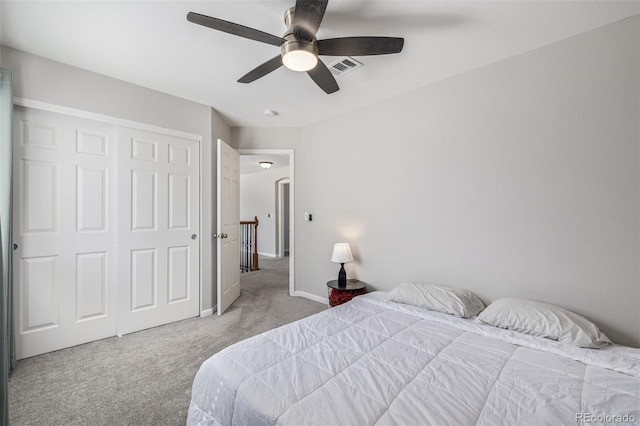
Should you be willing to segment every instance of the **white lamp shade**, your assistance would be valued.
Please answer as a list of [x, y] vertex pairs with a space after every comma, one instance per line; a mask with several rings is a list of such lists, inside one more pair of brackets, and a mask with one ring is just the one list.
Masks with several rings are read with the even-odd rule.
[[348, 243], [337, 243], [334, 247], [331, 259], [332, 262], [337, 263], [345, 263], [350, 262], [354, 260]]

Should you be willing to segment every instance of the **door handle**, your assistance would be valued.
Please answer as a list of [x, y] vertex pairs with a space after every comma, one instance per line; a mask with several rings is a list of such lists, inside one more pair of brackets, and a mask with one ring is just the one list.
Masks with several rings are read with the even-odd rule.
[[17, 243], [13, 243], [13, 249], [14, 251], [18, 249], [18, 247], [19, 247]]
[[192, 234], [191, 237], [192, 240], [194, 240], [198, 237], [197, 236], [196, 234]]

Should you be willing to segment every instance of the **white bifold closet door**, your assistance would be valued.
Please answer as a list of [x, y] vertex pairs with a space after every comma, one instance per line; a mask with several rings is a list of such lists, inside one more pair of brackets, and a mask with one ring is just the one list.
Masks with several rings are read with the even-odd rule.
[[126, 333], [198, 315], [199, 311], [199, 243], [192, 235], [199, 239], [199, 149], [197, 141], [121, 127], [110, 123], [17, 106], [14, 111], [14, 241], [18, 244], [14, 254], [14, 302], [17, 358], [24, 358], [119, 334]]

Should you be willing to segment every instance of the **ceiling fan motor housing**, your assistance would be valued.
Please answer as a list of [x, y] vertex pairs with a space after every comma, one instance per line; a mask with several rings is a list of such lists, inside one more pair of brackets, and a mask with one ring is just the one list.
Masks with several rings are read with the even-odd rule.
[[287, 33], [285, 33], [285, 36], [293, 31], [292, 26], [294, 16], [295, 12], [295, 7], [290, 7], [285, 11], [284, 18], [285, 24], [287, 28]]
[[310, 42], [304, 41], [296, 40], [293, 34], [288, 34], [283, 37], [285, 41], [281, 46], [281, 54], [283, 57], [288, 53], [294, 51], [305, 51], [317, 56], [318, 52], [316, 41], [314, 40]]
[[294, 6], [286, 10], [284, 18], [287, 30], [283, 36], [284, 42], [281, 46], [281, 56], [286, 66], [295, 71], [307, 71], [309, 67], [303, 67], [300, 69], [296, 69], [295, 65], [291, 67], [285, 57], [289, 54], [293, 53], [299, 56], [306, 56], [310, 58], [309, 54], [316, 58], [314, 62], [317, 62], [318, 51], [317, 44], [315, 37], [311, 41], [306, 40], [296, 39], [293, 33], [292, 23], [295, 11]]

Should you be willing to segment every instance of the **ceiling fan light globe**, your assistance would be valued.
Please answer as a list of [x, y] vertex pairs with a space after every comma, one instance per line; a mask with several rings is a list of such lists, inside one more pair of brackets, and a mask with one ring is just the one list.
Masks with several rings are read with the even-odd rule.
[[303, 50], [294, 50], [287, 52], [283, 55], [282, 60], [283, 64], [289, 69], [295, 71], [301, 72], [305, 72], [310, 70], [314, 68], [317, 64], [318, 60], [317, 56], [311, 52]]
[[282, 62], [285, 67], [293, 71], [304, 72], [312, 70], [318, 64], [318, 52], [315, 40], [312, 41], [296, 40], [293, 34], [287, 34], [283, 37], [286, 41], [281, 45], [281, 52]]

